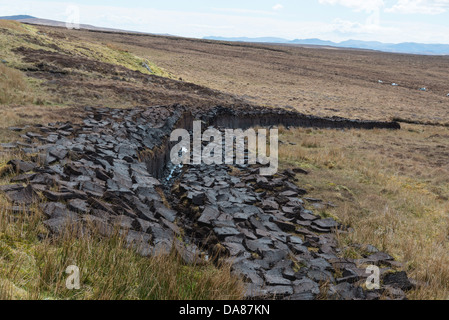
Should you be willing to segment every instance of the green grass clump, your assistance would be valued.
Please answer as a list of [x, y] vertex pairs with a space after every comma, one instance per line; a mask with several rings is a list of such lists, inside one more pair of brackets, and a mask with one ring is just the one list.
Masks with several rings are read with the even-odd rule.
[[[34, 208], [31, 215], [25, 213], [13, 216], [3, 209], [0, 210], [0, 299], [55, 299], [146, 300], [185, 300], [238, 299], [242, 298], [243, 287], [240, 280], [231, 275], [229, 266], [216, 267], [210, 263], [203, 266], [187, 266], [176, 253], [148, 258], [140, 256], [132, 249], [128, 247], [122, 237], [103, 238], [92, 231], [90, 235], [78, 236], [69, 232], [57, 239], [49, 237], [38, 209]], [[70, 290], [65, 287], [68, 275], [64, 272], [69, 265], [76, 265], [80, 270], [80, 290]]]

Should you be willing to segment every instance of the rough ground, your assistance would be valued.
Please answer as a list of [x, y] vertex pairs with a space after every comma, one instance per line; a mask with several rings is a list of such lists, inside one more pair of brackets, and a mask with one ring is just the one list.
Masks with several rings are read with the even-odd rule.
[[[207, 41], [170, 37], [129, 35], [125, 37], [111, 33], [56, 31], [50, 28], [43, 30], [83, 41], [111, 42], [123, 47], [138, 55], [151, 57], [152, 61], [185, 81], [191, 82], [232, 94], [259, 105], [278, 106], [290, 106], [301, 112], [322, 116], [338, 116], [363, 119], [390, 120], [396, 117], [414, 121], [438, 123], [448, 123], [449, 86], [446, 80], [449, 69], [449, 56], [426, 56], [395, 54], [365, 51], [332, 49], [318, 49], [284, 46]], [[398, 83], [399, 87], [393, 87], [391, 83]], [[418, 91], [425, 86], [427, 92]]]
[[[336, 238], [338, 234], [351, 232], [331, 218], [323, 218], [304, 208], [301, 197], [307, 192], [294, 184], [297, 173], [307, 173], [299, 168], [295, 170], [286, 170], [271, 177], [259, 176], [257, 167], [217, 165], [187, 166], [170, 181], [165, 181], [169, 173], [163, 171], [169, 151], [166, 139], [172, 130], [192, 120], [189, 109], [177, 106], [124, 110], [86, 108], [86, 117], [81, 126], [66, 122], [28, 128], [10, 128], [15, 131], [28, 130], [22, 136], [24, 142], [1, 145], [7, 149], [20, 148], [32, 161], [12, 160], [8, 163], [16, 174], [1, 190], [13, 206], [7, 210], [19, 212], [34, 203], [45, 200], [40, 208], [49, 219], [43, 223], [56, 235], [73, 229], [81, 238], [87, 231], [85, 225], [94, 226], [102, 236], [112, 237], [117, 229], [126, 239], [127, 243], [143, 256], [153, 256], [177, 250], [187, 264], [201, 264], [204, 259], [225, 259], [231, 264], [235, 274], [244, 278], [247, 283], [245, 297], [250, 298], [278, 298], [308, 300], [319, 298], [336, 299], [377, 299], [382, 298], [405, 299], [405, 292], [415, 287], [404, 272], [393, 272], [399, 266], [391, 256], [371, 246], [366, 247], [366, 257], [356, 260], [342, 257]], [[366, 266], [374, 264], [382, 268], [383, 285], [380, 290], [365, 291]], [[161, 191], [161, 182], [176, 185], [164, 195]], [[209, 125], [218, 120], [210, 117]], [[161, 180], [154, 178], [155, 173]]]
[[[180, 102], [190, 109], [205, 110], [217, 105], [244, 109], [256, 105], [285, 106], [316, 115], [381, 120], [401, 119], [444, 124], [449, 124], [446, 75], [448, 70], [448, 57], [430, 57], [341, 50], [313, 49], [204, 41], [166, 37], [109, 34], [41, 27], [34, 31], [15, 26], [9, 29], [0, 26], [0, 53], [3, 66], [15, 71], [20, 70], [27, 76], [13, 100], [0, 106], [0, 142], [13, 142], [19, 139], [17, 133], [6, 128], [13, 126], [33, 125], [22, 132], [36, 131], [45, 138], [67, 124], [77, 129], [86, 117], [85, 107], [143, 108], [156, 105], [165, 106]], [[285, 137], [291, 142], [281, 148], [281, 164], [293, 168], [307, 166], [309, 176], [297, 176], [299, 185], [326, 202], [331, 199], [340, 206], [322, 209], [323, 204], [306, 201], [304, 206], [325, 217], [336, 216], [352, 226], [360, 226], [355, 232], [337, 237], [339, 244], [349, 241], [349, 250], [336, 254], [355, 260], [367, 258], [370, 253], [360, 243], [375, 243], [377, 247], [404, 262], [403, 268], [422, 284], [411, 297], [428, 299], [448, 297], [449, 264], [447, 207], [449, 172], [447, 157], [448, 128], [434, 126], [404, 125], [401, 131], [379, 130], [362, 132], [355, 130], [285, 130]], [[35, 154], [30, 146], [21, 145], [26, 159]], [[3, 159], [10, 158], [10, 149], [14, 144], [0, 149]], [[65, 134], [69, 142], [76, 136], [69, 129]], [[223, 179], [232, 179], [222, 169]], [[43, 134], [36, 123], [45, 125]], [[58, 140], [64, 136], [59, 134], [50, 138]], [[427, 87], [427, 92], [419, 91], [419, 87]], [[312, 248], [319, 249], [316, 243], [310, 243]], [[248, 187], [248, 192], [261, 193]], [[398, 87], [391, 86], [392, 81], [398, 83]], [[151, 71], [144, 67], [144, 63], [150, 66]], [[196, 224], [195, 216], [189, 222]]]
[[[316, 49], [285, 46], [204, 41], [172, 37], [128, 35], [108, 33], [69, 30], [51, 27], [37, 27], [40, 31], [39, 35], [24, 38], [27, 44], [13, 51], [27, 63], [23, 68], [30, 77], [45, 80], [41, 85], [50, 95], [48, 102], [64, 101], [65, 105], [82, 107], [83, 105], [129, 107], [141, 105], [165, 105], [178, 103], [191, 106], [201, 104], [227, 105], [251, 103], [260, 105], [284, 107], [288, 106], [304, 113], [320, 116], [338, 116], [355, 119], [380, 120], [404, 119], [410, 121], [448, 124], [449, 88], [446, 79], [449, 68], [449, 58], [442, 56], [420, 56], [349, 50]], [[138, 72], [107, 63], [109, 51], [96, 56], [95, 49], [98, 44], [109, 47], [112, 54], [125, 53], [147, 59], [162, 69], [171, 79], [162, 78], [149, 74], [142, 73], [141, 65], [133, 66]], [[84, 42], [86, 47], [75, 45]], [[427, 92], [418, 90], [425, 87]], [[400, 84], [396, 88], [392, 83]]]

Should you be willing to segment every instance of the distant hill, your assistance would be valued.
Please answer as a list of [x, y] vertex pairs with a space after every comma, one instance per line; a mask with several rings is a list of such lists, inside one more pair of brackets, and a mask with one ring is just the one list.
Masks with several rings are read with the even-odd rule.
[[349, 40], [337, 43], [338, 42], [327, 41], [319, 39], [301, 39], [289, 40], [281, 38], [272, 38], [268, 37], [254, 38], [237, 37], [233, 38], [217, 37], [210, 36], [203, 38], [208, 40], [229, 41], [263, 43], [272, 43], [296, 45], [330, 46], [331, 47], [346, 48], [361, 49], [374, 50], [386, 52], [431, 55], [449, 55], [449, 45], [445, 44], [426, 44], [409, 42], [396, 44], [392, 43], [385, 43], [373, 41]]
[[[42, 19], [27, 15], [16, 15], [10, 16], [0, 17], [0, 19], [7, 20], [14, 20], [19, 22], [24, 23], [39, 25], [59, 27], [66, 27], [66, 22], [56, 21], [57, 20]], [[80, 24], [80, 29], [90, 30], [97, 31], [116, 32], [135, 33], [142, 33], [140, 32], [128, 31], [124, 30], [109, 28], [98, 27], [90, 25], [84, 24]]]
[[314, 38], [312, 39], [307, 39], [299, 40], [301, 39], [296, 39], [292, 41], [288, 41], [287, 43], [296, 44], [313, 45], [330, 46], [335, 46], [335, 43], [330, 41], [326, 41]]
[[203, 39], [207, 40], [228, 41], [242, 42], [263, 43], [286, 43], [289, 41], [283, 38], [269, 37], [252, 38], [242, 37], [228, 38], [224, 37], [204, 37]]
[[0, 20], [17, 20], [30, 19], [34, 19], [35, 17], [27, 15], [15, 15], [13, 16], [6, 16], [0, 17]]

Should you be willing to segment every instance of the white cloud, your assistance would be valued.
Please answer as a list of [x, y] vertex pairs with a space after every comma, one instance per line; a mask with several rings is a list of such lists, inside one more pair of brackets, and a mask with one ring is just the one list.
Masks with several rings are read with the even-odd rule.
[[284, 7], [283, 5], [278, 3], [277, 5], [276, 3], [275, 7], [274, 5], [272, 9], [276, 11], [282, 10]]
[[321, 4], [327, 4], [336, 5], [336, 4], [350, 8], [356, 11], [362, 11], [371, 12], [379, 9], [385, 5], [384, 1], [382, 0], [362, 0], [364, 1], [356, 0], [319, 0], [320, 5]]
[[449, 0], [398, 0], [396, 4], [390, 8], [385, 9], [385, 12], [391, 13], [410, 14], [439, 14], [447, 12], [449, 8]]

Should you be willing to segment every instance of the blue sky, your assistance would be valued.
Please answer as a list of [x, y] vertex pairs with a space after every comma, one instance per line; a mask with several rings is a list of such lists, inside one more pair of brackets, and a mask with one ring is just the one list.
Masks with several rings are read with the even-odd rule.
[[30, 14], [37, 17], [65, 21], [71, 21], [78, 11], [80, 23], [113, 28], [200, 38], [206, 36], [245, 37], [280, 37], [288, 39], [320, 38], [324, 40], [341, 41], [349, 39], [389, 42], [400, 42], [449, 43], [449, 0], [314, 0], [300, 1], [296, 0], [220, 1], [183, 0], [147, 1], [130, 0], [126, 1], [86, 0], [66, 2], [48, 0], [42, 1], [0, 0], [0, 15]]

